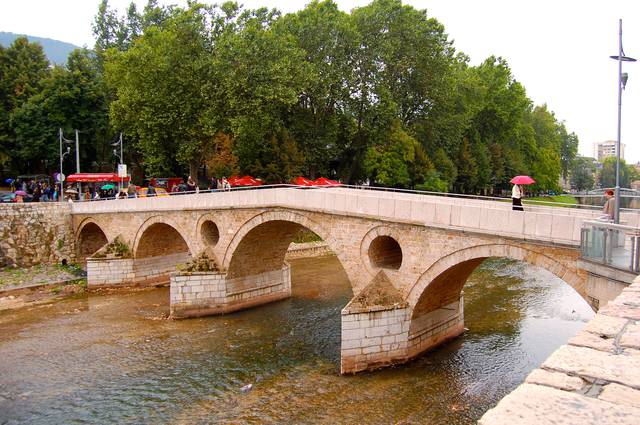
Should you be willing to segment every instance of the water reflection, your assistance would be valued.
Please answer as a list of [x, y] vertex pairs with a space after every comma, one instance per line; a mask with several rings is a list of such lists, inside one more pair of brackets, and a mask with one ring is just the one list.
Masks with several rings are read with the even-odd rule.
[[[469, 333], [407, 365], [348, 377], [339, 377], [340, 311], [352, 296], [348, 281], [336, 258], [297, 260], [293, 264], [293, 298], [284, 301], [225, 316], [178, 321], [164, 320], [168, 312], [168, 289], [160, 289], [82, 297], [28, 309], [0, 313], [0, 423], [225, 423], [438, 423], [461, 424], [472, 423], [514, 387], [554, 349], [576, 332], [593, 315], [588, 307], [570, 287], [549, 274], [515, 261], [489, 260], [471, 276], [465, 288], [466, 323]], [[243, 394], [239, 388], [251, 382], [253, 389]]]

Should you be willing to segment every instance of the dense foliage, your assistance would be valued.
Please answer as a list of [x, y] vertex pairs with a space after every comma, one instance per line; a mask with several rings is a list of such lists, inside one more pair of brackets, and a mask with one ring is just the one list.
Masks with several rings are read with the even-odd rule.
[[313, 1], [297, 13], [282, 16], [277, 10], [246, 10], [231, 1], [216, 7], [189, 1], [187, 8], [163, 7], [152, 0], [139, 12], [133, 3], [122, 16], [103, 0], [94, 21], [95, 52], [76, 51], [66, 66], [50, 69], [38, 45], [19, 39], [0, 53], [0, 138], [4, 167], [17, 172], [55, 170], [58, 127], [83, 131], [83, 169], [111, 168], [114, 162], [108, 144], [119, 130], [125, 133], [127, 161], [143, 168], [147, 175], [195, 174], [204, 165], [214, 174], [249, 173], [277, 183], [298, 175], [335, 177], [351, 183], [369, 180], [371, 184], [442, 191], [485, 193], [506, 187], [512, 175], [529, 174], [538, 181], [537, 190], [557, 190], [560, 175], [568, 176], [579, 140], [544, 105], [535, 107], [503, 58], [491, 57], [478, 66], [470, 66], [467, 56], [456, 51], [442, 24], [422, 10], [402, 4], [401, 0], [378, 0], [345, 14], [331, 0]]

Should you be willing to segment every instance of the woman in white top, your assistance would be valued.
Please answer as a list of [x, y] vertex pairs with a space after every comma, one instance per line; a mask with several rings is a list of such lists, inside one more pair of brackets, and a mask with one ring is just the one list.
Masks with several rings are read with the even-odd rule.
[[513, 205], [512, 209], [518, 211], [523, 211], [522, 202], [521, 203], [522, 194], [521, 190], [519, 186], [520, 185], [515, 184], [513, 187], [512, 192], [512, 205]]

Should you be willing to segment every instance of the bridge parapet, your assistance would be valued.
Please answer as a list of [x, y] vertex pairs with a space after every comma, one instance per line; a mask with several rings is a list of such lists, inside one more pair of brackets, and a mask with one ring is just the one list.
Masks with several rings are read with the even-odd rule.
[[262, 208], [277, 207], [370, 218], [401, 223], [415, 224], [501, 236], [523, 240], [548, 242], [573, 246], [580, 246], [582, 222], [598, 217], [598, 212], [565, 208], [537, 207], [526, 207], [525, 211], [513, 211], [510, 204], [504, 202], [403, 193], [337, 188], [304, 189], [289, 187], [276, 187], [257, 190], [243, 190], [160, 197], [76, 203], [72, 207], [73, 214], [109, 214], [156, 211], [204, 210], [238, 208]]

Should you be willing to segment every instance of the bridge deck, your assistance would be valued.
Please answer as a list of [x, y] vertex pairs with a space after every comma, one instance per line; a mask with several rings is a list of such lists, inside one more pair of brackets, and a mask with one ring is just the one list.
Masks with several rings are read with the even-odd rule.
[[[525, 206], [525, 211], [512, 211], [510, 203], [491, 200], [459, 198], [411, 193], [362, 190], [347, 188], [320, 188], [306, 189], [291, 187], [275, 187], [256, 190], [239, 190], [185, 195], [75, 203], [72, 207], [72, 213], [85, 215], [142, 211], [167, 211], [203, 209], [210, 210], [230, 208], [264, 208], [275, 207], [368, 217], [387, 221], [402, 222], [516, 238], [522, 240], [540, 241], [573, 246], [579, 246], [581, 223], [601, 216], [599, 212], [591, 210], [542, 206]], [[623, 218], [631, 225], [637, 225], [638, 214], [626, 214]]]

